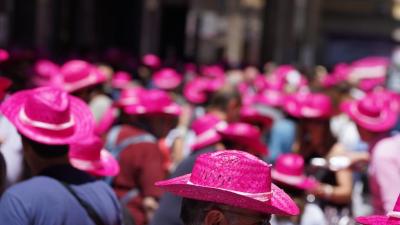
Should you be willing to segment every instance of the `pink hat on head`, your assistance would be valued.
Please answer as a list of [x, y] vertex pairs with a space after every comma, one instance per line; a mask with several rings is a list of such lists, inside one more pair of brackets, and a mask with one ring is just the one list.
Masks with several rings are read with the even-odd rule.
[[372, 78], [359, 80], [361, 81], [358, 83], [358, 87], [363, 91], [365, 92], [369, 92], [373, 90], [375, 88], [379, 86], [383, 86], [385, 84], [386, 78], [384, 77], [380, 77], [376, 78]]
[[285, 100], [285, 94], [278, 90], [270, 89], [265, 89], [265, 90], [258, 94], [255, 98], [255, 103], [261, 104], [263, 105], [277, 107], [281, 107], [283, 104]]
[[347, 79], [352, 80], [359, 80], [376, 78], [385, 77], [386, 75], [389, 64], [389, 59], [385, 57], [367, 57], [362, 59], [355, 61], [352, 63], [347, 75]]
[[186, 84], [184, 88], [183, 93], [186, 99], [191, 102], [196, 104], [200, 104], [206, 102], [207, 100], [207, 95], [206, 91], [208, 84], [207, 80], [203, 78], [194, 78], [194, 79], [190, 81]]
[[387, 131], [394, 127], [397, 121], [398, 115], [398, 99], [389, 100], [391, 97], [373, 94], [365, 95], [363, 99], [347, 102], [341, 107], [350, 117], [356, 124], [370, 131], [376, 132], [380, 132]]
[[155, 69], [159, 68], [161, 64], [161, 60], [160, 59], [157, 55], [151, 54], [147, 54], [142, 57], [142, 63], [146, 66], [151, 67], [149, 68]]
[[386, 216], [380, 215], [367, 216], [357, 217], [356, 220], [359, 223], [365, 225], [399, 225], [400, 223], [400, 194], [397, 199], [396, 203], [392, 211], [388, 212]]
[[158, 88], [164, 90], [172, 90], [176, 88], [181, 84], [182, 80], [182, 76], [175, 71], [174, 69], [168, 68], [164, 68], [166, 69], [162, 69], [154, 74], [152, 80], [153, 78], [154, 85]]
[[201, 72], [204, 76], [211, 77], [224, 77], [225, 75], [224, 69], [221, 66], [217, 65], [211, 65], [209, 66], [204, 66], [201, 68]]
[[49, 60], [41, 59], [43, 60], [39, 60], [36, 62], [34, 67], [35, 75], [34, 81], [36, 85], [41, 86], [54, 85], [58, 85], [61, 80], [60, 75], [60, 67], [56, 64], [53, 62]]
[[249, 106], [242, 106], [240, 113], [240, 117], [241, 121], [252, 124], [256, 124], [261, 123], [265, 128], [269, 128], [272, 126], [274, 119], [271, 115], [265, 114], [263, 114], [259, 109], [258, 111], [255, 107]]
[[252, 125], [246, 123], [240, 122], [235, 122], [223, 127], [218, 127], [217, 130], [219, 134], [221, 134], [222, 138], [238, 144], [246, 146], [249, 149], [243, 149], [250, 153], [254, 153], [256, 155], [268, 155], [268, 149], [266, 145], [261, 141], [261, 135], [260, 130], [256, 127]]
[[10, 56], [9, 55], [8, 51], [7, 51], [4, 49], [0, 49], [0, 63], [8, 60]]
[[224, 204], [235, 207], [252, 210], [268, 214], [295, 215], [299, 215], [299, 209], [291, 198], [282, 190], [272, 183], [270, 165], [260, 160], [256, 157], [248, 153], [234, 150], [226, 150], [203, 154], [196, 159], [192, 173], [156, 183], [156, 185], [181, 197]]
[[112, 78], [111, 82], [111, 86], [114, 88], [122, 89], [128, 86], [132, 79], [131, 75], [127, 72], [123, 71], [119, 71], [115, 72]]
[[296, 93], [291, 95], [286, 98], [284, 106], [286, 112], [295, 117], [300, 118], [329, 118], [332, 114], [332, 104], [330, 98], [326, 95], [317, 93], [302, 92]]
[[51, 145], [62, 145], [81, 140], [81, 138], [87, 136], [87, 134], [93, 132], [94, 119], [90, 110], [84, 102], [55, 87], [42, 87], [34, 89], [21, 91], [16, 93], [5, 100], [1, 106], [2, 113], [12, 122], [19, 132], [31, 139], [38, 142]]
[[87, 62], [82, 60], [72, 60], [65, 63], [61, 68], [62, 81], [62, 85], [65, 90], [69, 92], [73, 92], [78, 90], [84, 88], [104, 82], [107, 79], [105, 74], [94, 66]]
[[3, 99], [6, 94], [7, 89], [12, 85], [12, 81], [9, 79], [5, 77], [1, 77], [0, 75], [0, 102]]
[[141, 90], [139, 96], [139, 100], [138, 104], [129, 105], [124, 108], [124, 111], [129, 114], [140, 115], [163, 114], [177, 116], [181, 113], [181, 107], [173, 101], [171, 97], [165, 91], [159, 90]]
[[316, 187], [318, 183], [314, 178], [309, 177], [305, 176], [304, 171], [304, 160], [301, 155], [293, 153], [286, 153], [288, 154], [283, 154], [278, 157], [275, 164], [274, 169], [272, 169], [272, 178], [276, 181], [281, 183], [287, 185], [300, 189], [306, 190], [310, 190]]
[[207, 147], [216, 143], [220, 141], [221, 140], [221, 136], [216, 132], [217, 127], [225, 126], [228, 124], [217, 117], [211, 114], [207, 114], [197, 119], [193, 122], [191, 126], [192, 130], [196, 133], [196, 138], [194, 144], [190, 148], [194, 151]]
[[139, 104], [141, 93], [146, 91], [145, 89], [139, 86], [137, 87], [133, 87], [127, 88], [122, 90], [118, 100], [115, 104], [120, 107], [124, 107], [128, 106], [135, 105]]
[[117, 161], [110, 152], [103, 148], [104, 144], [99, 137], [93, 135], [74, 143], [70, 144], [69, 156], [69, 160], [72, 166], [76, 168], [98, 176], [114, 176], [118, 174], [120, 169], [119, 165]]

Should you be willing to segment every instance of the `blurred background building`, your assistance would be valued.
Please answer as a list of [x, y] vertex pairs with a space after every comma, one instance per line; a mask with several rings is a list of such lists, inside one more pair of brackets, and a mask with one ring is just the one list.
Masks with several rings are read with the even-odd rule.
[[94, 0], [0, 0], [0, 47], [13, 48], [32, 48], [43, 54], [55, 56], [64, 54], [81, 55], [88, 55], [120, 48], [136, 57], [148, 53], [155, 53], [170, 61], [181, 60], [203, 63], [224, 62], [233, 67], [248, 64], [261, 65], [269, 60], [279, 63], [291, 63], [308, 68], [317, 64], [331, 66], [338, 62], [352, 60], [368, 55], [389, 55], [394, 47], [400, 40], [400, 0], [394, 0], [133, 0], [118, 0], [112, 1]]

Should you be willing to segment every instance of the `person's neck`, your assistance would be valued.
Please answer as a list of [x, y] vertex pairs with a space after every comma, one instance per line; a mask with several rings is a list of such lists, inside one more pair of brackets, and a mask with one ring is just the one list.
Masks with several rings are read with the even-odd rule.
[[34, 164], [32, 165], [31, 166], [31, 172], [33, 176], [37, 175], [47, 168], [60, 165], [68, 165], [69, 163], [69, 161], [68, 156], [61, 156], [63, 157], [51, 158], [47, 158], [45, 159], [41, 158], [40, 160], [36, 160]]

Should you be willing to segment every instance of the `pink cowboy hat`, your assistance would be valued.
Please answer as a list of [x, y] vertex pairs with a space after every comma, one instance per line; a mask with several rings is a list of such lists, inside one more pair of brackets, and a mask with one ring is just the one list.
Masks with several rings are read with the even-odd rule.
[[183, 93], [186, 99], [190, 102], [195, 104], [199, 104], [203, 103], [207, 101], [207, 94], [206, 92], [208, 84], [207, 80], [203, 78], [194, 78], [194, 79], [190, 81], [186, 84], [184, 88]]
[[341, 108], [345, 113], [349, 115], [352, 120], [358, 125], [368, 130], [375, 132], [380, 132], [387, 131], [394, 127], [397, 121], [398, 115], [398, 99], [391, 99], [394, 101], [387, 100], [385, 95], [380, 97], [375, 94], [370, 94], [365, 96], [361, 99], [343, 103]]
[[241, 121], [251, 124], [256, 124], [261, 123], [265, 128], [269, 128], [272, 126], [274, 119], [271, 115], [262, 113], [262, 112], [255, 107], [249, 106], [243, 105], [240, 112], [240, 117]]
[[69, 92], [73, 92], [78, 90], [84, 88], [101, 83], [107, 80], [106, 75], [94, 66], [85, 61], [81, 60], [72, 60], [67, 62], [61, 67], [62, 85], [65, 90]]
[[390, 62], [388, 58], [384, 57], [368, 57], [355, 61], [352, 63], [347, 75], [347, 79], [349, 80], [353, 80], [358, 81], [364, 79], [369, 79], [382, 77], [386, 77], [388, 67]]
[[161, 60], [160, 59], [157, 55], [151, 54], [147, 54], [142, 57], [142, 61], [143, 65], [147, 66], [153, 69], [155, 69], [159, 68], [161, 64]]
[[128, 106], [135, 105], [139, 104], [139, 98], [141, 95], [141, 93], [146, 91], [145, 89], [139, 86], [135, 87], [132, 87], [125, 89], [122, 90], [118, 100], [115, 104], [118, 106], [123, 108], [124, 107]]
[[159, 90], [144, 90], [140, 92], [138, 104], [129, 105], [124, 108], [124, 111], [129, 114], [138, 115], [161, 114], [165, 114], [169, 115], [178, 116], [181, 112], [181, 107], [173, 101], [171, 97], [165, 91]]
[[41, 59], [36, 62], [34, 66], [35, 75], [34, 80], [35, 84], [38, 86], [57, 85], [61, 81], [60, 76], [60, 68], [58, 65], [53, 62], [49, 60]]
[[114, 88], [122, 89], [129, 85], [129, 84], [132, 80], [132, 79], [131, 75], [127, 72], [123, 71], [119, 71], [115, 72], [112, 78], [111, 82], [111, 86]]
[[386, 78], [384, 77], [380, 77], [376, 78], [372, 78], [359, 80], [361, 81], [358, 83], [358, 87], [363, 91], [365, 92], [369, 92], [373, 90], [375, 88], [379, 86], [383, 86], [385, 84]]
[[203, 154], [196, 159], [192, 173], [156, 183], [156, 185], [170, 192], [182, 197], [204, 201], [214, 202], [240, 208], [252, 210], [268, 214], [295, 215], [299, 215], [299, 209], [291, 198], [286, 193], [271, 182], [271, 170], [269, 165], [250, 154], [245, 152], [233, 150], [226, 150]]
[[286, 153], [288, 154], [283, 154], [278, 157], [275, 164], [274, 168], [272, 170], [272, 178], [276, 181], [280, 183], [304, 190], [310, 190], [316, 187], [316, 185], [319, 183], [313, 178], [305, 176], [304, 171], [304, 160], [299, 154], [291, 153]]
[[256, 95], [255, 99], [255, 103], [261, 104], [263, 105], [277, 107], [281, 107], [283, 104], [285, 100], [285, 95], [282, 91], [271, 89], [266, 89], [260, 93]]
[[152, 78], [153, 80], [154, 85], [158, 88], [164, 90], [172, 90], [176, 88], [181, 84], [182, 80], [182, 76], [175, 71], [174, 69], [168, 68], [164, 68], [154, 74]]
[[1, 77], [0, 75], [0, 101], [5, 97], [7, 89], [12, 85], [12, 81], [9, 79], [5, 77]]
[[217, 127], [217, 131], [222, 137], [224, 139], [246, 146], [246, 151], [258, 155], [263, 155], [263, 156], [268, 154], [268, 149], [266, 145], [261, 141], [261, 135], [260, 130], [256, 127], [252, 125], [246, 123], [240, 122], [235, 122], [223, 127]]
[[192, 150], [195, 151], [209, 146], [214, 144], [218, 142], [222, 139], [220, 135], [217, 131], [217, 127], [226, 126], [228, 125], [223, 121], [217, 117], [211, 114], [207, 114], [197, 119], [192, 123], [191, 128], [195, 133], [196, 137], [195, 141], [191, 147]]
[[356, 220], [359, 223], [365, 225], [399, 225], [400, 223], [400, 196], [399, 196], [395, 205], [392, 211], [388, 213], [387, 214], [386, 216], [380, 215], [367, 216], [357, 217]]
[[34, 89], [21, 91], [16, 93], [5, 100], [1, 106], [1, 112], [12, 122], [19, 132], [31, 139], [41, 143], [52, 145], [62, 145], [81, 140], [84, 137], [93, 132], [94, 119], [90, 110], [84, 102], [55, 87], [42, 87]]
[[201, 69], [201, 74], [208, 77], [223, 77], [225, 76], [225, 72], [223, 68], [221, 66], [217, 65], [210, 65], [208, 66], [203, 66]]
[[10, 56], [8, 52], [9, 51], [7, 51], [4, 49], [0, 49], [0, 63], [3, 62], [7, 61], [8, 60]]
[[301, 92], [297, 93], [291, 95], [286, 98], [284, 106], [286, 112], [295, 117], [300, 118], [329, 118], [332, 114], [332, 104], [330, 99], [327, 95], [316, 93]]
[[110, 152], [103, 148], [103, 143], [99, 137], [93, 135], [74, 143], [70, 144], [69, 156], [69, 160], [72, 166], [76, 168], [98, 176], [114, 176], [118, 174], [120, 169], [119, 165], [117, 161]]

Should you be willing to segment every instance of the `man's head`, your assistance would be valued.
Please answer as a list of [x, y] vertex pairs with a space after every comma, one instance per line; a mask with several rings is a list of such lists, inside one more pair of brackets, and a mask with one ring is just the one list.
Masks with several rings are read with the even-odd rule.
[[203, 154], [198, 157], [195, 162], [192, 173], [164, 181], [157, 182], [156, 185], [184, 198], [182, 206], [182, 218], [187, 225], [196, 225], [200, 224], [241, 225], [267, 224], [269, 218], [271, 214], [289, 215], [299, 215], [299, 209], [290, 197], [282, 190], [271, 183], [271, 173], [270, 166], [249, 153], [233, 150], [224, 150], [215, 152]]
[[270, 214], [265, 214], [250, 210], [233, 207], [227, 205], [210, 202], [191, 199], [183, 198], [182, 203], [181, 212], [180, 216], [185, 225], [212, 225], [216, 224], [225, 225], [269, 225], [269, 223], [271, 216]]
[[241, 101], [241, 97], [239, 93], [232, 87], [225, 87], [219, 91], [214, 94], [211, 98], [210, 102], [207, 108], [210, 113], [212, 113], [216, 114], [221, 117], [223, 117], [221, 119], [225, 120], [228, 122], [234, 122], [239, 120], [240, 116], [240, 110], [242, 105]]

